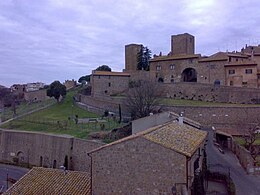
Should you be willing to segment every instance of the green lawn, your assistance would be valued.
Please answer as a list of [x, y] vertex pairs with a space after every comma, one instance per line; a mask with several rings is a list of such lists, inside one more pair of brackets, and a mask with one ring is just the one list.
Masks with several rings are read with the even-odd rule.
[[74, 136], [80, 138], [86, 138], [89, 133], [95, 131], [99, 131], [103, 129], [101, 124], [105, 125], [104, 129], [110, 130], [117, 127], [124, 125], [122, 124], [118, 124], [118, 122], [111, 119], [106, 119], [106, 122], [91, 122], [83, 124], [75, 124], [75, 116], [77, 115], [79, 119], [82, 118], [94, 118], [101, 117], [96, 114], [89, 112], [80, 108], [73, 104], [73, 97], [77, 92], [77, 90], [72, 90], [67, 93], [66, 97], [63, 102], [54, 104], [46, 109], [33, 113], [12, 121], [8, 123], [3, 125], [2, 128], [21, 130], [45, 132], [59, 134], [66, 134]]
[[[40, 102], [35, 103], [31, 103], [23, 102], [19, 105], [16, 108], [16, 112], [17, 116], [22, 115], [24, 114], [40, 108], [56, 103], [54, 99], [48, 99], [48, 100]], [[12, 118], [13, 116], [13, 109], [11, 108], [5, 108], [1, 114], [1, 118], [3, 122], [4, 121]]]
[[[245, 142], [243, 138], [241, 137], [233, 136], [235, 137], [233, 137], [238, 144], [244, 146], [245, 144]], [[257, 137], [256, 142], [255, 140], [254, 145], [260, 145], [260, 134], [258, 134]]]

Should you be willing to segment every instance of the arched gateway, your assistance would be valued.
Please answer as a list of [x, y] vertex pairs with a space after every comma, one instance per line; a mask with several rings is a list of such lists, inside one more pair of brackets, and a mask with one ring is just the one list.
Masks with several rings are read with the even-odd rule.
[[197, 82], [197, 71], [193, 68], [187, 68], [182, 72], [181, 79], [182, 77], [181, 81], [184, 82]]

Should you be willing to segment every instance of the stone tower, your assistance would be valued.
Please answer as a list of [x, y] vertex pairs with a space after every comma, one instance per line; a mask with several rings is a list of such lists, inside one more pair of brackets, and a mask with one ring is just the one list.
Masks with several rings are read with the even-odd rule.
[[187, 33], [183, 33], [185, 34], [172, 35], [171, 38], [171, 55], [178, 54], [194, 54], [195, 52], [195, 40], [194, 36], [191, 35]]
[[137, 69], [137, 55], [140, 50], [141, 50], [141, 46], [143, 45], [140, 44], [130, 44], [125, 46], [125, 71], [136, 71]]

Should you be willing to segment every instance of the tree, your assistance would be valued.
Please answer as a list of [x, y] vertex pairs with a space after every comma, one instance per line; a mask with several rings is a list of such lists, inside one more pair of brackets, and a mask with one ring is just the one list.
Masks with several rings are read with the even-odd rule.
[[152, 112], [154, 112], [157, 106], [158, 106], [159, 98], [160, 93], [161, 95], [161, 90], [157, 87], [157, 83], [152, 81], [137, 81], [138, 85], [135, 85], [131, 88], [129, 88], [125, 104], [133, 119], [141, 118], [147, 116]]
[[245, 142], [245, 147], [250, 153], [255, 160], [259, 152], [259, 148], [258, 147], [254, 147], [254, 142], [257, 140], [258, 134], [260, 130], [260, 125], [258, 124], [255, 125], [247, 130], [246, 134], [243, 137], [243, 138]]
[[141, 49], [140, 50], [137, 54], [137, 70], [144, 70], [149, 71], [149, 61], [151, 58], [151, 50], [148, 49], [148, 47], [143, 47], [145, 46], [141, 45]]
[[58, 81], [54, 81], [54, 82], [50, 84], [49, 88], [47, 90], [47, 96], [52, 97], [54, 97], [57, 101], [58, 103], [60, 96], [63, 96], [63, 98], [66, 94], [66, 89], [65, 85], [62, 84]]
[[80, 77], [78, 81], [79, 83], [83, 83], [84, 81], [89, 82], [90, 82], [90, 75], [88, 75]]
[[96, 71], [110, 71], [111, 73], [111, 68], [107, 65], [103, 65], [99, 66], [97, 69], [96, 67]]

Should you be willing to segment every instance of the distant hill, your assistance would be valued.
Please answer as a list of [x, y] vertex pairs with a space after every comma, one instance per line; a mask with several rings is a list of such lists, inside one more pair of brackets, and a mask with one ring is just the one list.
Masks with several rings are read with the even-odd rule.
[[0, 88], [7, 88], [4, 86], [0, 85]]

